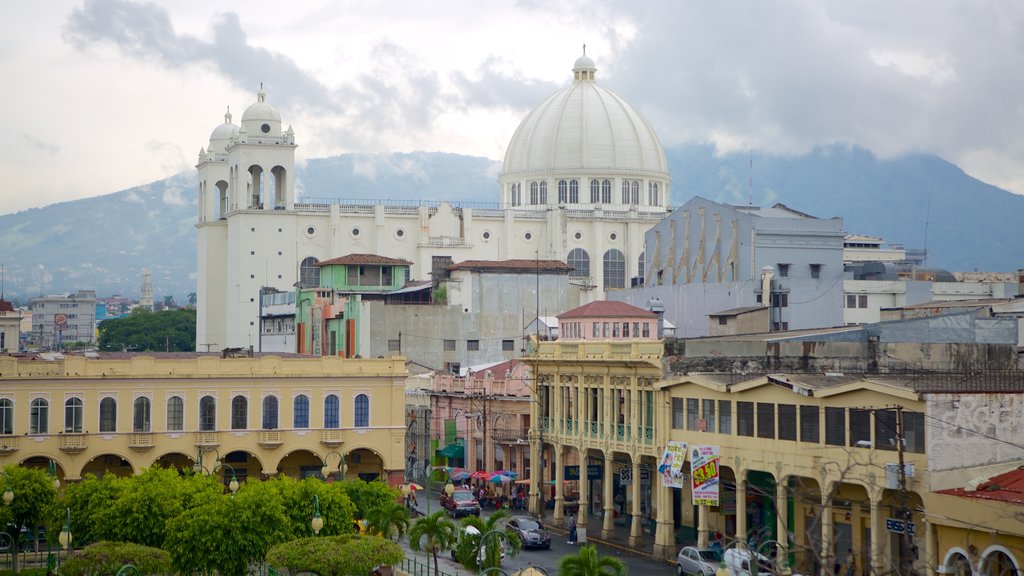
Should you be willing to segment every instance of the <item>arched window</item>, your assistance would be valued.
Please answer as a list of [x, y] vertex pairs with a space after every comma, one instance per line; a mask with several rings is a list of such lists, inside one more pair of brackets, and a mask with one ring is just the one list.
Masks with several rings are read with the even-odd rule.
[[604, 273], [603, 284], [605, 290], [625, 288], [625, 259], [623, 253], [616, 249], [611, 249], [606, 252], [603, 259]]
[[45, 399], [37, 398], [30, 403], [30, 419], [29, 434], [48, 434], [48, 403]]
[[622, 204], [629, 204], [631, 196], [630, 191], [630, 180], [622, 180]]
[[547, 185], [546, 181], [542, 181], [539, 185], [540, 190], [539, 195], [539, 204], [543, 205], [547, 205]]
[[340, 404], [339, 397], [334, 394], [330, 394], [325, 398], [324, 405], [324, 428], [331, 429], [335, 429], [340, 427]]
[[231, 429], [236, 430], [243, 430], [247, 429], [247, 398], [241, 395], [237, 395], [232, 399], [231, 408]]
[[309, 397], [301, 394], [294, 398], [293, 409], [293, 428], [309, 428]]
[[610, 204], [612, 201], [612, 191], [611, 180], [606, 179], [601, 182], [601, 202], [605, 204]]
[[79, 434], [83, 432], [84, 409], [83, 401], [79, 398], [69, 398], [65, 403], [65, 410], [64, 433], [74, 433]]
[[264, 177], [264, 172], [261, 166], [254, 165], [249, 168], [249, 172], [251, 181], [250, 188], [250, 194], [251, 198], [249, 208], [258, 209], [263, 209], [263, 203]]
[[216, 400], [211, 396], [207, 395], [202, 397], [199, 404], [199, 431], [216, 431]]
[[281, 166], [276, 166], [270, 171], [273, 177], [274, 189], [274, 209], [285, 209], [286, 205], [286, 195], [287, 171]]
[[538, 204], [538, 182], [535, 181], [530, 183], [530, 204], [534, 205]]
[[218, 196], [218, 206], [217, 219], [225, 219], [229, 208], [228, 205], [228, 195], [227, 191], [228, 183], [222, 180], [215, 184]]
[[263, 400], [262, 428], [266, 430], [278, 429], [278, 400], [276, 396], [266, 396]]
[[635, 180], [631, 184], [631, 203], [635, 205], [640, 205], [640, 182]]
[[590, 181], [590, 202], [594, 204], [600, 203], [600, 182], [596, 179]]
[[645, 276], [645, 252], [642, 252], [638, 259], [638, 275], [642, 280]]
[[558, 203], [562, 204], [566, 203], [568, 199], [568, 185], [566, 180], [559, 180], [557, 185], [558, 191]]
[[658, 183], [654, 182], [649, 182], [648, 191], [649, 193], [648, 204], [654, 206], [660, 206], [659, 188]]
[[520, 183], [513, 183], [511, 186], [511, 206], [518, 206], [522, 204], [521, 185]]
[[99, 410], [99, 432], [116, 432], [117, 426], [117, 404], [115, 399], [111, 397], [106, 397], [101, 400]]
[[590, 261], [588, 253], [583, 248], [574, 248], [568, 255], [567, 260], [567, 264], [575, 269], [570, 272], [570, 277], [590, 277]]
[[369, 426], [369, 400], [366, 394], [360, 394], [355, 397], [354, 404], [354, 427], [365, 427]]
[[569, 196], [568, 203], [573, 204], [579, 203], [579, 184], [577, 180], [574, 179], [569, 181]]
[[173, 396], [167, 399], [167, 431], [182, 431], [184, 428], [184, 403], [182, 398], [178, 396]]
[[151, 403], [149, 398], [145, 397], [139, 397], [135, 399], [133, 407], [133, 432], [151, 432]]
[[5, 398], [0, 400], [0, 434], [7, 435], [13, 434], [13, 402], [9, 399]]
[[303, 259], [300, 265], [300, 277], [299, 279], [300, 287], [306, 288], [310, 288], [319, 286], [320, 280], [320, 271], [317, 258], [312, 257], [308, 257]]

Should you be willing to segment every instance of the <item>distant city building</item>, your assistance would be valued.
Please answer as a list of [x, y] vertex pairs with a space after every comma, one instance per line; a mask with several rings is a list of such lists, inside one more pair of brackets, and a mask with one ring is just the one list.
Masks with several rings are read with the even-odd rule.
[[32, 313], [32, 331], [29, 336], [30, 342], [41, 350], [61, 350], [65, 347], [72, 344], [79, 346], [93, 346], [96, 340], [96, 306], [97, 302], [95, 290], [80, 290], [74, 294], [42, 296], [31, 299], [29, 306]]
[[139, 306], [149, 311], [154, 311], [153, 289], [151, 273], [148, 268], [143, 268], [143, 280], [140, 291], [141, 297], [140, 295]]
[[630, 285], [631, 279], [642, 275], [644, 233], [669, 210], [670, 178], [663, 151], [652, 125], [620, 96], [597, 83], [595, 63], [585, 54], [574, 63], [572, 82], [527, 115], [509, 142], [494, 203], [347, 201], [296, 198], [294, 175], [295, 134], [261, 92], [236, 126], [229, 112], [198, 156], [197, 349], [256, 346], [260, 336], [260, 295], [270, 288], [287, 292], [320, 262], [344, 253], [377, 254], [409, 261], [411, 280], [427, 280], [434, 270], [435, 258], [455, 263], [472, 260], [559, 260], [572, 266], [573, 282], [592, 291], [591, 300]]
[[664, 307], [664, 318], [675, 326], [679, 338], [709, 335], [708, 319], [710, 314], [732, 309], [763, 305], [769, 308], [770, 330], [786, 330], [839, 325], [842, 321], [843, 244], [845, 235], [841, 218], [820, 219], [779, 204], [769, 207], [726, 205], [696, 196], [649, 230], [646, 235], [646, 272], [642, 288], [609, 294], [609, 298], [641, 306], [652, 297], [660, 299]]
[[18, 352], [20, 349], [21, 327], [22, 316], [19, 310], [16, 309], [11, 302], [4, 300], [0, 295], [0, 353], [7, 353]]

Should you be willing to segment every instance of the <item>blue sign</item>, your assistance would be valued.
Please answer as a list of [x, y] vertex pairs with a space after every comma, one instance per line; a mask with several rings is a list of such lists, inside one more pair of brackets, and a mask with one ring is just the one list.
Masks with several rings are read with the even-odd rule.
[[912, 536], [916, 535], [916, 525], [912, 522], [904, 522], [904, 521], [892, 518], [886, 518], [886, 529], [890, 532], [898, 534], [903, 534], [906, 527], [906, 533]]
[[[576, 465], [564, 466], [564, 476], [566, 481], [576, 481], [580, 480], [580, 466]], [[601, 479], [603, 472], [603, 465], [599, 464], [587, 464], [587, 479], [590, 480]]]

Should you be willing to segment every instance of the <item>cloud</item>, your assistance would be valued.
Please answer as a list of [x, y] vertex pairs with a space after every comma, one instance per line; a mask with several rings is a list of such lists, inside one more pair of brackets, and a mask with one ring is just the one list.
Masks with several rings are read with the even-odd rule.
[[20, 133], [22, 141], [30, 147], [47, 153], [52, 156], [54, 156], [60, 151], [60, 147], [55, 143], [42, 140], [23, 132]]
[[168, 187], [164, 192], [162, 196], [162, 200], [165, 204], [179, 206], [186, 206], [188, 203], [183, 195], [183, 190], [178, 187]]
[[146, 148], [156, 157], [160, 164], [163, 173], [170, 174], [175, 174], [191, 169], [180, 146], [175, 143], [152, 140], [146, 142]]

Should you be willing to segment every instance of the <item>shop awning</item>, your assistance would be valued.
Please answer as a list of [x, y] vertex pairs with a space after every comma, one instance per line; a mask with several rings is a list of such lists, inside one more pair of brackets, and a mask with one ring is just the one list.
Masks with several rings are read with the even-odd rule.
[[464, 458], [464, 446], [459, 444], [449, 444], [440, 450], [440, 455], [449, 458], [461, 459]]

